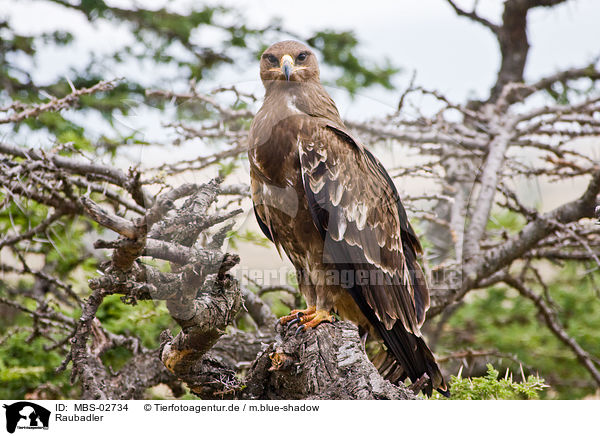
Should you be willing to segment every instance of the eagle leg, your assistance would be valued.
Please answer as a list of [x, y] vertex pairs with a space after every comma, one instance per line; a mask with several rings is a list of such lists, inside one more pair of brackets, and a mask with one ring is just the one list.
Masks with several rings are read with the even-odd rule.
[[295, 309], [290, 312], [290, 315], [279, 318], [278, 324], [283, 325], [289, 324], [292, 325], [298, 323], [303, 316], [308, 316], [313, 314], [316, 310], [316, 306], [310, 306], [305, 309]]
[[323, 322], [334, 322], [336, 317], [327, 310], [319, 309], [310, 314], [306, 314], [300, 317], [298, 323], [300, 324], [296, 331], [295, 335], [312, 328], [316, 327]]

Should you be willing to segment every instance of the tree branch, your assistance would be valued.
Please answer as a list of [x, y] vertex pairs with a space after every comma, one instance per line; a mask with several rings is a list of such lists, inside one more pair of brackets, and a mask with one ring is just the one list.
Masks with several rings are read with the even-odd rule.
[[593, 218], [597, 202], [596, 198], [600, 192], [600, 171], [596, 171], [592, 176], [587, 188], [581, 197], [571, 202], [564, 204], [545, 214], [541, 214], [524, 226], [518, 234], [504, 242], [483, 252], [480, 257], [471, 259], [471, 263], [463, 269], [464, 273], [459, 279], [452, 274], [446, 278], [447, 286], [445, 292], [436, 292], [432, 295], [431, 306], [428, 312], [428, 317], [432, 317], [440, 313], [448, 305], [463, 298], [469, 291], [483, 285], [490, 286], [486, 281], [495, 276], [496, 283], [499, 279], [495, 274], [509, 265], [515, 260], [524, 257], [531, 250], [556, 227], [556, 223], [568, 223], [577, 221], [583, 218]]
[[16, 123], [26, 119], [39, 116], [41, 113], [46, 112], [53, 111], [57, 112], [63, 109], [69, 108], [74, 106], [81, 96], [93, 94], [97, 92], [106, 91], [113, 89], [115, 85], [115, 83], [123, 79], [114, 79], [107, 81], [102, 81], [91, 87], [78, 90], [74, 90], [71, 94], [59, 99], [53, 98], [47, 103], [36, 105], [27, 106], [19, 105], [18, 107], [20, 111], [17, 111], [12, 115], [0, 120], [0, 124], [11, 123]]
[[276, 341], [260, 354], [252, 365], [244, 382], [247, 387], [242, 398], [257, 399], [416, 399], [415, 395], [403, 385], [397, 386], [383, 379], [366, 355], [359, 337], [357, 327], [349, 322], [336, 322], [332, 324], [321, 324], [319, 328], [310, 330], [299, 337], [295, 336], [293, 327], [283, 331]]
[[499, 26], [482, 17], [476, 13], [474, 8], [470, 13], [458, 7], [453, 0], [446, 0], [449, 5], [450, 5], [457, 15], [466, 17], [474, 21], [483, 25], [491, 30], [492, 32], [497, 33], [499, 30]]
[[600, 388], [600, 372], [594, 363], [594, 358], [578, 344], [576, 340], [569, 336], [561, 324], [556, 313], [544, 300], [541, 296], [537, 295], [530, 289], [525, 286], [519, 281], [508, 275], [504, 275], [503, 280], [505, 283], [518, 291], [523, 296], [533, 302], [544, 319], [546, 324], [556, 337], [571, 349], [575, 354], [580, 363], [586, 368], [593, 378]]
[[33, 161], [47, 162], [58, 168], [63, 169], [71, 173], [86, 176], [92, 180], [97, 179], [107, 181], [123, 188], [130, 192], [137, 203], [143, 206], [146, 204], [145, 199], [145, 195], [132, 174], [129, 176], [119, 169], [112, 166], [103, 165], [66, 157], [53, 153], [47, 153], [39, 149], [32, 149], [26, 150], [20, 147], [14, 146], [0, 142], [0, 153]]

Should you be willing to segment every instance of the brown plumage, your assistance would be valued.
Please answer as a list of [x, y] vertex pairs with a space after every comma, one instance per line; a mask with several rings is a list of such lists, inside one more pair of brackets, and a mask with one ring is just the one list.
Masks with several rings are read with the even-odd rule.
[[[433, 355], [423, 340], [420, 331], [429, 303], [429, 291], [416, 257], [422, 252], [419, 241], [410, 225], [394, 184], [381, 164], [346, 128], [334, 103], [320, 83], [317, 60], [309, 48], [296, 41], [284, 41], [272, 45], [261, 56], [260, 73], [266, 92], [264, 102], [253, 121], [249, 138], [249, 154], [252, 196], [257, 219], [266, 236], [287, 254], [297, 271], [299, 287], [310, 309], [299, 314], [300, 323], [309, 328], [329, 319], [326, 315], [333, 310], [342, 318], [351, 320], [383, 341], [388, 349], [386, 355], [378, 360], [380, 370], [393, 381], [403, 380], [408, 376], [414, 383], [426, 373], [431, 380], [423, 389], [429, 395], [434, 387], [445, 393], [446, 386]], [[295, 310], [285, 321], [295, 318]]]

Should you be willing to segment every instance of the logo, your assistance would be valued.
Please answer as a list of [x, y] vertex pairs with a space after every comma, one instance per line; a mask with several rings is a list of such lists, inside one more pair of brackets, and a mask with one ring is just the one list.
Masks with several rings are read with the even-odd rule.
[[50, 415], [50, 411], [34, 403], [25, 401], [21, 401], [10, 405], [2, 405], [6, 410], [6, 428], [9, 433], [14, 433], [16, 429], [48, 429]]

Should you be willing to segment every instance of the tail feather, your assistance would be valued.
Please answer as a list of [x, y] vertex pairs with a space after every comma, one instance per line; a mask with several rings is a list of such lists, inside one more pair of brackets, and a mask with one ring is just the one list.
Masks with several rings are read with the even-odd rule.
[[384, 378], [396, 383], [408, 377], [414, 382], [426, 373], [431, 381], [424, 386], [423, 391], [426, 395], [431, 396], [433, 387], [445, 396], [449, 396], [448, 389], [433, 355], [422, 338], [406, 331], [398, 321], [390, 331], [379, 325], [378, 331], [388, 349], [385, 354], [379, 353], [374, 359], [374, 363]]
[[[359, 287], [350, 288], [351, 294], [360, 309], [376, 332], [383, 341], [391, 358], [381, 358], [380, 364], [385, 372], [384, 376], [394, 383], [405, 380], [408, 376], [414, 383], [426, 373], [431, 381], [425, 385], [422, 390], [426, 395], [431, 396], [433, 389], [437, 389], [444, 395], [448, 390], [440, 370], [432, 353], [422, 338], [406, 330], [400, 321], [396, 321], [392, 328], [388, 330], [383, 323], [379, 321], [374, 311], [366, 302]], [[395, 360], [396, 364], [391, 361]]]
[[401, 382], [406, 379], [407, 375], [403, 367], [399, 364], [394, 356], [386, 349], [382, 348], [372, 357], [371, 361], [383, 378], [394, 384]]

